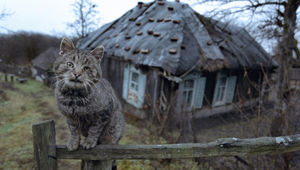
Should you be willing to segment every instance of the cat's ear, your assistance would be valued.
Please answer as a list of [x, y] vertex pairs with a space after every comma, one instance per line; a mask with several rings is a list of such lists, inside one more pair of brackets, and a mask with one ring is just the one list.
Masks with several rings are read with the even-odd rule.
[[61, 40], [60, 49], [60, 55], [64, 54], [70, 51], [75, 49], [75, 47], [72, 41], [73, 40], [71, 40], [67, 38], [63, 38], [62, 42]]
[[103, 57], [104, 53], [104, 47], [103, 46], [99, 46], [97, 47], [90, 52], [97, 60], [101, 61]]

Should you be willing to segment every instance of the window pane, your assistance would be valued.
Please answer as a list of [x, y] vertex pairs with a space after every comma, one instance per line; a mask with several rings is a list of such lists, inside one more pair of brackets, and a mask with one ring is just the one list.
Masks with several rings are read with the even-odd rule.
[[130, 85], [131, 89], [134, 89], [135, 84], [134, 83], [130, 83], [132, 84]]
[[188, 91], [187, 102], [188, 106], [190, 106], [192, 99], [192, 91]]
[[184, 90], [183, 93], [184, 102], [186, 106], [191, 106], [193, 91], [194, 90]]
[[225, 87], [221, 87], [220, 90], [220, 94], [219, 98], [220, 96], [219, 101], [223, 101], [225, 92]]
[[184, 83], [184, 88], [193, 88], [194, 84], [194, 80], [185, 80]]
[[134, 72], [132, 72], [131, 82], [132, 81], [139, 83], [138, 82], [138, 75], [139, 77], [138, 73]]
[[227, 78], [225, 77], [221, 77], [220, 80], [220, 86], [225, 86], [226, 84], [226, 82]]
[[219, 78], [219, 82], [218, 86], [219, 85], [216, 90], [216, 92], [217, 92], [215, 101], [217, 102], [221, 102], [223, 101], [225, 96], [225, 92], [227, 77], [222, 76], [222, 77]]

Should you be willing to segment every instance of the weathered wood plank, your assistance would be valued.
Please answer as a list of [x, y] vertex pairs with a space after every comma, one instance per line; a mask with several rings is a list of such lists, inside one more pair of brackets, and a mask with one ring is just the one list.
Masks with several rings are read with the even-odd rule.
[[85, 150], [81, 148], [78, 151], [68, 152], [66, 146], [57, 146], [56, 150], [57, 158], [62, 159], [74, 159], [97, 160], [131, 159], [163, 159], [167, 158], [178, 159], [183, 159], [204, 157], [225, 156], [245, 156], [255, 154], [274, 154], [291, 152], [300, 150], [300, 134], [291, 136], [273, 137], [264, 137], [248, 139], [229, 138], [219, 139], [217, 141], [203, 144], [198, 143], [188, 144], [174, 144], [152, 145], [100, 145], [93, 149], [89, 150]]
[[54, 122], [53, 120], [49, 121], [44, 121], [39, 123], [32, 126], [33, 137], [34, 153], [35, 165], [35, 169], [40, 170], [55, 170], [57, 169], [56, 150], [55, 131], [55, 127]]

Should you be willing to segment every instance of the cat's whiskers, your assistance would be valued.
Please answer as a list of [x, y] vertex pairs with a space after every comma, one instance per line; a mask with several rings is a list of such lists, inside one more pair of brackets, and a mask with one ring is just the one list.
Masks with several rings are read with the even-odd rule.
[[67, 83], [65, 82], [68, 80], [65, 76], [62, 80], [62, 89], [64, 89]]
[[88, 92], [87, 85], [85, 81], [83, 83], [84, 89], [85, 87], [86, 92]]
[[57, 85], [59, 85], [59, 86], [64, 84], [64, 80], [63, 79], [61, 80], [56, 81]]
[[57, 80], [55, 81], [60, 81], [64, 79], [65, 78], [67, 77], [64, 75], [56, 75], [53, 77]]
[[[95, 83], [92, 81], [88, 79], [87, 78], [87, 83], [91, 86], [94, 86], [95, 88]], [[89, 87], [91, 88], [93, 87]]]

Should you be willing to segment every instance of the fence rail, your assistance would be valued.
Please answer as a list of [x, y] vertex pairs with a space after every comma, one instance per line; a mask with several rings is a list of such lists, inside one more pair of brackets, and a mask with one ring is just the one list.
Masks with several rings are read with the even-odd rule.
[[[256, 154], [256, 155], [267, 154], [275, 154], [291, 152], [300, 150], [300, 134], [290, 136], [270, 137], [264, 137], [247, 139], [227, 138], [219, 139], [213, 142], [200, 144], [201, 143], [179, 144], [144, 145], [101, 145], [89, 150], [85, 150], [80, 148], [76, 151], [71, 152], [67, 150], [66, 146], [62, 145], [57, 146], [55, 143], [55, 134], [54, 121], [46, 121], [33, 125], [34, 149], [35, 160], [37, 169], [57, 169], [57, 159], [71, 159], [94, 160], [102, 160], [102, 162], [119, 159], [164, 159], [168, 158], [175, 159], [185, 159], [205, 157], [226, 156], [244, 156]], [[103, 163], [102, 166], [96, 169], [109, 169], [112, 165]]]

